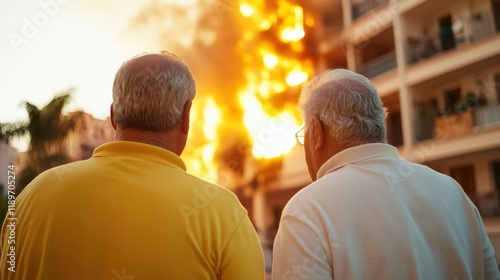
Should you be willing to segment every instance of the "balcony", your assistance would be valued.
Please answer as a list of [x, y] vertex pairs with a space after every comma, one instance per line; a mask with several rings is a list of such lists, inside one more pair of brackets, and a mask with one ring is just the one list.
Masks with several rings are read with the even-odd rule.
[[396, 58], [394, 50], [390, 52], [385, 54], [384, 54], [366, 62], [363, 64], [358, 66], [358, 72], [363, 75], [370, 79], [381, 74], [386, 72], [392, 69], [396, 68]]
[[496, 190], [489, 192], [482, 195], [478, 197], [478, 209], [480, 213], [483, 218], [496, 218], [500, 217], [500, 195], [497, 190]]
[[459, 112], [441, 116], [437, 116], [434, 120], [434, 137], [437, 139], [441, 139], [459, 135], [472, 132], [473, 122], [473, 116], [472, 111], [468, 110], [467, 111]]
[[[429, 118], [421, 118], [417, 120], [416, 133], [417, 142], [429, 139], [444, 139], [466, 134], [471, 134], [486, 128], [500, 126], [500, 104], [496, 103], [488, 103], [464, 111], [436, 116], [433, 119]], [[425, 113], [424, 116], [429, 114]]]
[[493, 125], [500, 124], [500, 104], [496, 104], [495, 103], [491, 104], [487, 104], [483, 106], [481, 106], [474, 111], [474, 126], [477, 127], [488, 127]]
[[475, 42], [499, 31], [495, 29], [495, 23], [491, 11], [486, 10], [474, 13], [471, 17], [465, 18], [457, 17], [452, 26], [445, 27], [439, 30], [437, 34], [431, 35], [424, 31], [420, 37], [411, 36], [407, 37], [406, 48], [407, 63], [412, 64], [429, 58], [437, 54], [450, 50], [457, 49]]
[[386, 0], [363, 0], [359, 1], [354, 1], [352, 2], [357, 2], [352, 4], [352, 19], [353, 21], [359, 18], [364, 15], [370, 11], [383, 5], [388, 3], [390, 1]]

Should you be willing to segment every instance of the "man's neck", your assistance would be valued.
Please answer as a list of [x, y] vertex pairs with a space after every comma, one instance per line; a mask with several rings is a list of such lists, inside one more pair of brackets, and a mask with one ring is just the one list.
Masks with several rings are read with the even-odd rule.
[[121, 141], [129, 141], [142, 143], [157, 146], [168, 150], [177, 154], [178, 156], [183, 151], [179, 149], [177, 138], [175, 136], [175, 131], [163, 132], [143, 131], [129, 128], [125, 129], [118, 128], [116, 132], [116, 140]]

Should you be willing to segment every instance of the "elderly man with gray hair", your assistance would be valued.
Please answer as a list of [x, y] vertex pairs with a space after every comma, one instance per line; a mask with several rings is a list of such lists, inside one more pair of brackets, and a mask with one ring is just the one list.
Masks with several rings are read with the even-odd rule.
[[306, 160], [310, 175], [314, 182], [297, 193], [288, 203], [283, 211], [278, 232], [274, 244], [272, 279], [460, 279], [500, 279], [493, 248], [486, 234], [482, 220], [476, 208], [456, 181], [427, 167], [400, 159], [397, 148], [386, 144], [386, 112], [374, 87], [368, 79], [351, 71], [338, 69], [327, 71], [315, 78], [302, 88], [299, 105], [303, 113], [305, 127], [297, 133], [297, 138], [304, 146]]
[[[91, 159], [54, 168], [43, 173], [27, 186], [16, 201], [15, 237], [12, 243], [10, 220], [6, 220], [2, 229], [1, 279], [49, 280], [70, 279], [113, 279], [117, 280], [148, 279], [265, 279], [264, 259], [260, 243], [245, 210], [235, 195], [226, 189], [202, 180], [187, 173], [185, 164], [180, 157], [186, 143], [189, 129], [190, 109], [196, 90], [195, 80], [187, 66], [176, 55], [166, 52], [141, 55], [125, 62], [117, 72], [113, 87], [113, 103], [111, 107], [111, 122], [116, 131], [116, 141], [97, 146]], [[8, 260], [14, 260], [11, 267]]]

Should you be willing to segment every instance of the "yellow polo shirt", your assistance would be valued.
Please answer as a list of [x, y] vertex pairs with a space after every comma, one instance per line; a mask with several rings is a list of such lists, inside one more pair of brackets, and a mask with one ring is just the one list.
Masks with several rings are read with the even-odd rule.
[[[163, 279], [265, 279], [264, 259], [259, 241], [245, 210], [241, 205], [234, 194], [227, 190], [199, 179], [185, 172], [185, 164], [177, 155], [159, 147], [133, 142], [117, 141], [102, 145], [95, 150], [92, 158], [48, 170], [33, 180], [16, 200], [15, 211], [15, 244], [8, 243], [12, 228], [11, 221], [5, 220], [2, 229], [1, 279], [51, 280], [76, 279], [136, 280]], [[14, 273], [10, 262], [12, 245], [15, 253]]]

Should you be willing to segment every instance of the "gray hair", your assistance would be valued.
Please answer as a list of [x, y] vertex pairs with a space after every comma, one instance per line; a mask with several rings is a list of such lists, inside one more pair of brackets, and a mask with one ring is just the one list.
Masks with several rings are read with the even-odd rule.
[[311, 117], [315, 116], [325, 125], [331, 129], [333, 136], [340, 141], [342, 145], [352, 146], [369, 143], [386, 143], [387, 135], [387, 129], [385, 121], [387, 113], [376, 90], [370, 81], [365, 77], [348, 70], [342, 69], [336, 69], [327, 71], [314, 78], [302, 88], [298, 107], [302, 111], [306, 124], [310, 121]]
[[187, 66], [180, 58], [169, 52], [164, 51], [159, 53], [150, 53], [137, 56], [124, 63], [116, 74], [113, 85], [113, 101], [114, 119], [117, 125], [123, 128], [132, 128], [145, 131], [162, 132], [169, 131], [175, 128], [180, 122], [186, 103], [193, 99], [196, 93], [196, 84], [192, 74]]

